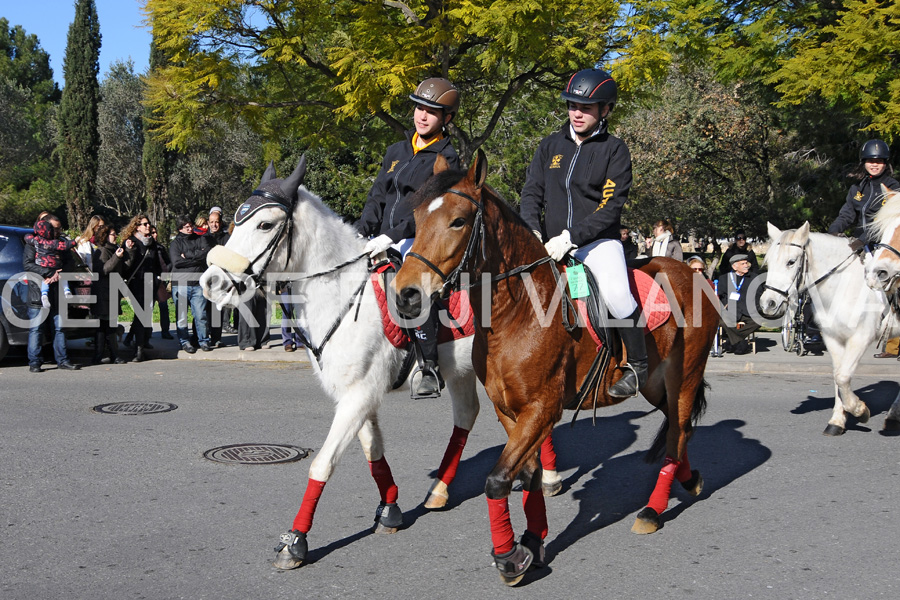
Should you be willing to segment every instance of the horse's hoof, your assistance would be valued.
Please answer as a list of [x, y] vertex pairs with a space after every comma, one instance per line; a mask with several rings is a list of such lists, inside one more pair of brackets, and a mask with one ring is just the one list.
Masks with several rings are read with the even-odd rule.
[[633, 533], [640, 534], [648, 534], [656, 532], [660, 527], [659, 514], [653, 509], [649, 507], [644, 507], [638, 514], [631, 530]]
[[883, 425], [883, 431], [900, 431], [900, 420], [895, 419], [891, 418], [886, 418]]
[[381, 502], [376, 510], [374, 530], [375, 534], [391, 534], [396, 533], [403, 523], [403, 519], [402, 512], [396, 503], [389, 503]]
[[692, 474], [691, 478], [681, 483], [682, 487], [686, 490], [689, 495], [697, 497], [702, 492], [704, 481], [698, 470], [692, 470], [691, 473]]
[[856, 417], [858, 422], [862, 424], [867, 423], [870, 418], [870, 409], [864, 405], [864, 410], [862, 414]]
[[556, 470], [544, 470], [542, 474], [542, 492], [544, 497], [552, 497], [559, 493], [562, 489], [562, 479]]
[[494, 560], [493, 565], [499, 570], [501, 579], [506, 586], [514, 586], [520, 582], [531, 566], [534, 560], [534, 556], [531, 550], [526, 546], [520, 543], [515, 543], [512, 549], [507, 553], [499, 556], [492, 553]]
[[439, 479], [436, 479], [433, 484], [424, 503], [424, 507], [429, 510], [439, 510], [445, 508], [449, 500], [449, 495], [446, 484]]
[[273, 565], [277, 568], [284, 570], [296, 569], [302, 565], [306, 557], [308, 547], [305, 533], [295, 530], [287, 533], [281, 534], [279, 543], [275, 548], [277, 554]]
[[845, 434], [845, 428], [837, 426], [833, 424], [828, 424], [828, 425], [823, 432], [823, 435], [830, 436], [839, 436]]

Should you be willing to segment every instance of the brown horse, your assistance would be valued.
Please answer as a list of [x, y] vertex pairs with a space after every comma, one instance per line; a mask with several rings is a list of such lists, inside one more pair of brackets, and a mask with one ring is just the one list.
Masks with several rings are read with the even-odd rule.
[[[476, 283], [469, 289], [476, 320], [473, 362], [509, 438], [486, 483], [495, 564], [508, 586], [517, 583], [528, 569], [541, 566], [547, 526], [537, 450], [567, 407], [572, 404], [598, 353], [597, 346], [584, 328], [567, 329], [563, 324], [565, 303], [561, 302], [558, 280], [543, 246], [519, 216], [484, 182], [487, 167], [483, 152], [479, 151], [468, 172], [448, 171], [445, 162], [435, 166], [435, 174], [414, 196], [417, 234], [413, 246], [393, 283], [400, 312], [407, 318], [417, 317], [431, 298], [446, 293], [467, 272]], [[673, 480], [677, 479], [691, 495], [699, 495], [703, 482], [698, 472], [690, 469], [686, 448], [693, 426], [705, 408], [704, 371], [719, 319], [708, 284], [681, 262], [658, 257], [640, 268], [666, 289], [673, 316], [646, 337], [650, 370], [648, 380], [640, 391], [666, 418], [648, 456], [648, 461], [658, 460], [665, 448], [665, 462], [648, 505], [639, 512], [632, 528], [635, 533], [652, 533], [660, 527], [659, 515], [667, 506]], [[620, 344], [612, 344], [614, 356], [605, 372], [600, 372], [593, 400], [590, 393], [582, 399], [581, 408], [589, 408], [595, 402], [606, 407], [621, 401], [608, 396], [605, 390], [622, 376], [623, 352]], [[523, 481], [527, 530], [516, 544], [509, 516], [508, 497], [516, 477]]]

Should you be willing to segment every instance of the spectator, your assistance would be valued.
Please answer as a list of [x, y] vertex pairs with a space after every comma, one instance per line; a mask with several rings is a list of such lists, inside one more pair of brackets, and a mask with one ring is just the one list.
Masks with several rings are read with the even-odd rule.
[[283, 284], [280, 290], [280, 299], [279, 303], [282, 311], [282, 325], [281, 330], [282, 342], [285, 352], [292, 352], [296, 350], [298, 346], [302, 345], [302, 340], [300, 336], [296, 331], [296, 313], [291, 298], [292, 291], [290, 282]]
[[152, 316], [153, 300], [156, 296], [153, 284], [159, 280], [160, 266], [158, 257], [159, 247], [151, 235], [151, 224], [146, 214], [139, 214], [132, 218], [122, 235], [127, 256], [126, 263], [126, 281], [128, 285], [130, 300], [134, 309], [135, 318], [132, 322], [126, 342], [132, 339], [135, 346], [134, 362], [140, 362], [146, 359], [145, 350], [152, 349], [147, 332], [152, 326], [152, 318], [142, 316], [145, 311]]
[[653, 239], [650, 254], [652, 257], [663, 256], [675, 259], [679, 261], [683, 261], [683, 253], [680, 244], [674, 235], [674, 230], [671, 224], [668, 220], [657, 220], [653, 226]]
[[92, 261], [98, 242], [102, 242], [105, 240], [96, 240], [95, 233], [105, 224], [105, 220], [99, 215], [95, 215], [91, 217], [87, 226], [81, 234], [75, 238], [76, 245], [75, 250], [89, 271], [94, 272]]
[[194, 221], [193, 232], [197, 235], [201, 236], [206, 234], [208, 231], [208, 220], [206, 216], [202, 215], [198, 215]]
[[176, 220], [177, 234], [170, 246], [170, 256], [172, 268], [172, 289], [176, 312], [176, 328], [179, 341], [184, 351], [192, 355], [197, 349], [190, 343], [187, 314], [189, 304], [193, 315], [200, 349], [207, 352], [212, 350], [209, 341], [208, 324], [206, 318], [206, 299], [199, 284], [199, 278], [206, 268], [206, 256], [212, 247], [211, 240], [205, 236], [198, 235], [194, 232], [191, 218], [185, 215], [179, 215]]
[[[49, 287], [48, 296], [51, 306], [44, 308], [39, 284], [28, 281], [28, 316], [31, 322], [29, 332], [27, 350], [30, 372], [34, 373], [43, 372], [41, 353], [41, 330], [43, 323], [42, 312], [46, 310], [45, 316], [51, 319], [54, 328], [53, 341], [54, 357], [59, 369], [68, 370], [78, 370], [80, 366], [72, 363], [67, 354], [66, 341], [59, 312], [59, 279], [63, 268], [41, 266], [36, 260], [36, 246], [32, 244], [25, 244], [23, 252], [23, 270], [28, 273], [35, 273]], [[61, 226], [60, 220], [52, 214], [44, 214], [40, 221], [49, 223], [56, 231], [57, 237]]]
[[620, 229], [620, 237], [623, 247], [624, 254], [626, 261], [634, 259], [638, 256], [639, 250], [637, 244], [635, 244], [631, 237], [629, 227], [623, 225]]
[[717, 292], [724, 309], [722, 317], [722, 325], [727, 337], [727, 341], [723, 346], [725, 351], [731, 351], [738, 355], [745, 354], [751, 350], [747, 339], [749, 335], [759, 329], [760, 325], [753, 321], [748, 306], [748, 294], [754, 274], [749, 271], [750, 265], [747, 255], [737, 254], [731, 257], [731, 271], [720, 276], [717, 283]]
[[733, 264], [732, 260], [735, 255], [745, 255], [749, 263], [749, 272], [757, 275], [759, 270], [757, 258], [753, 250], [749, 244], [744, 230], [740, 229], [735, 232], [735, 241], [723, 254], [719, 267], [720, 276], [726, 274], [733, 270]]
[[[91, 235], [91, 239], [95, 240], [92, 261], [98, 277], [93, 283], [92, 292], [96, 297], [96, 303], [93, 308], [93, 313], [100, 323], [95, 336], [92, 364], [105, 364], [112, 362], [123, 365], [126, 361], [119, 356], [117, 334], [119, 310], [118, 294], [111, 300], [110, 277], [123, 278], [126, 264], [126, 251], [116, 244], [116, 229], [102, 223]], [[111, 356], [103, 357], [107, 348]]]
[[[224, 324], [230, 322], [231, 316], [231, 309], [227, 307], [221, 310], [213, 302], [207, 302], [207, 321], [209, 325], [210, 333], [210, 344], [213, 348], [222, 346], [221, 340]], [[218, 245], [225, 245], [231, 236], [223, 226], [222, 215], [222, 208], [215, 206], [210, 210], [207, 225], [208, 229], [205, 235], [210, 238], [213, 246]]]
[[171, 273], [171, 264], [168, 251], [166, 247], [159, 243], [157, 228], [151, 224], [151, 235], [158, 246], [158, 259], [160, 272], [156, 279], [154, 287], [155, 292], [154, 303], [159, 306], [161, 337], [164, 339], [174, 339], [170, 332], [171, 322], [169, 311], [168, 300], [170, 298], [171, 282], [162, 280], [162, 273]]
[[697, 255], [692, 255], [685, 263], [690, 267], [692, 271], [702, 274], [708, 281], [709, 279], [706, 270], [706, 264], [703, 258]]
[[[75, 241], [59, 239], [60, 228], [47, 220], [39, 220], [34, 224], [34, 234], [27, 234], [24, 238], [24, 244], [34, 247], [35, 251], [35, 263], [39, 266], [49, 269], [56, 270], [62, 269], [65, 258], [65, 253], [75, 247]], [[44, 308], [50, 308], [51, 304], [50, 293], [50, 285], [46, 280], [41, 286], [41, 303]], [[72, 296], [68, 283], [63, 281], [64, 295], [68, 298]]]

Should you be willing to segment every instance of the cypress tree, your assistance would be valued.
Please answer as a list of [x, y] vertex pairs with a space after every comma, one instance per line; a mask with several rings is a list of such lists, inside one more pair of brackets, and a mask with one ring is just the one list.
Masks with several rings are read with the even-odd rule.
[[[170, 154], [160, 140], [155, 137], [154, 126], [154, 118], [158, 116], [154, 110], [148, 107], [145, 111], [143, 123], [144, 131], [144, 141], [142, 163], [145, 182], [145, 194], [147, 203], [148, 215], [160, 231], [161, 239], [167, 239], [168, 228], [164, 222], [168, 208], [168, 167], [170, 160]], [[166, 62], [165, 52], [158, 48], [155, 32], [151, 42], [149, 65], [151, 75]]]
[[100, 97], [100, 89], [98, 80], [101, 39], [97, 14], [94, 0], [76, 0], [74, 21], [70, 24], [63, 66], [65, 85], [62, 96], [59, 117], [59, 156], [64, 178], [64, 186], [70, 226], [80, 229], [86, 226], [92, 209], [92, 200], [98, 166], [100, 139], [98, 128], [98, 109]]

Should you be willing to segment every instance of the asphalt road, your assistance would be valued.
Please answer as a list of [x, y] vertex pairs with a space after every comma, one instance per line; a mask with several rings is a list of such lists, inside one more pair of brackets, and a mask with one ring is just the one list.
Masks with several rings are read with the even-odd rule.
[[[648, 405], [639, 398], [600, 412], [594, 427], [589, 414], [557, 426], [555, 433], [564, 493], [547, 501], [550, 529], [547, 544], [549, 568], [531, 574], [518, 589], [505, 588], [492, 565], [483, 479], [498, 456], [505, 438], [487, 400], [466, 449], [448, 511], [429, 513], [420, 507], [452, 426], [447, 402], [411, 400], [401, 392], [388, 395], [381, 413], [389, 460], [397, 482], [408, 528], [388, 537], [368, 533], [379, 497], [359, 445], [352, 445], [324, 493], [310, 537], [311, 563], [296, 571], [280, 572], [270, 565], [278, 535], [290, 526], [305, 488], [309, 459], [282, 465], [224, 465], [203, 459], [202, 452], [221, 445], [256, 442], [293, 444], [317, 450], [324, 439], [333, 408], [304, 364], [161, 360], [135, 364], [31, 375], [21, 364], [0, 366], [0, 598], [170, 599], [371, 598], [676, 598], [867, 599], [900, 597], [900, 539], [895, 519], [900, 480], [900, 439], [878, 432], [899, 384], [883, 376], [856, 377], [854, 384], [874, 415], [867, 425], [852, 423], [843, 438], [822, 436], [833, 401], [828, 375], [710, 374], [709, 408], [690, 446], [691, 463], [705, 476], [705, 489], [697, 500], [676, 493], [658, 533], [642, 537], [629, 532], [635, 515], [650, 495], [658, 466], [641, 461], [661, 421], [658, 414], [644, 416]], [[139, 417], [92, 413], [95, 404], [123, 401], [173, 401], [177, 410]], [[525, 521], [514, 494], [512, 523], [520, 535]]]

